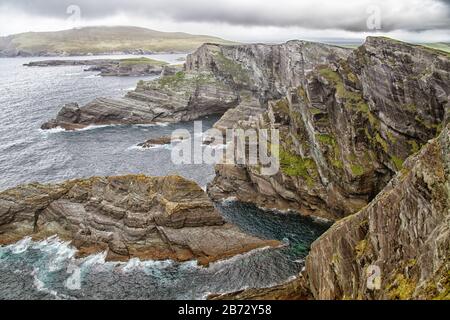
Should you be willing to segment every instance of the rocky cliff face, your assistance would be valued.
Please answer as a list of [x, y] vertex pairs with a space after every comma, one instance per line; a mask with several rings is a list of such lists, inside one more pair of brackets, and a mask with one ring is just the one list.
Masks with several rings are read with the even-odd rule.
[[[309, 288], [316, 299], [428, 299], [438, 297], [449, 299], [450, 295], [450, 145], [449, 125], [437, 139], [432, 141], [417, 154], [406, 161], [402, 170], [370, 204], [358, 213], [338, 222], [324, 235], [313, 244], [306, 263], [306, 271]], [[368, 285], [369, 277], [374, 265], [380, 268], [380, 287], [372, 291]]]
[[79, 250], [79, 255], [86, 255], [101, 251], [108, 251], [108, 260], [124, 260], [134, 257], [145, 259], [173, 259], [181, 261], [196, 259], [203, 265], [257, 248], [280, 245], [277, 241], [266, 241], [244, 234], [236, 227], [225, 222], [201, 188], [193, 182], [177, 176], [162, 177], [124, 176], [70, 181], [55, 185], [32, 184], [18, 187], [0, 193], [0, 244], [12, 243], [26, 236], [40, 239], [56, 234], [64, 239], [70, 240]]
[[[345, 58], [315, 65], [300, 84], [287, 90], [285, 98], [268, 100], [268, 108], [250, 125], [255, 128], [278, 128], [281, 132], [280, 156], [281, 172], [273, 177], [263, 177], [255, 166], [218, 165], [216, 169], [217, 176], [208, 191], [213, 198], [220, 199], [231, 196], [268, 207], [296, 209], [300, 212], [337, 220], [336, 224], [312, 245], [303, 274], [293, 282], [266, 289], [255, 289], [213, 298], [268, 299], [449, 299], [450, 238], [449, 121], [450, 64], [447, 54], [383, 38], [368, 38], [365, 44]], [[427, 143], [440, 132], [439, 138]], [[416, 155], [403, 162], [411, 153]], [[358, 213], [342, 218], [354, 212]]]
[[[261, 95], [267, 102], [267, 109], [248, 125], [255, 128], [279, 128], [281, 137], [279, 160], [282, 168], [277, 175], [269, 177], [260, 174], [258, 166], [217, 165], [216, 177], [208, 190], [211, 197], [216, 200], [231, 197], [269, 207], [294, 209], [302, 213], [336, 220], [359, 210], [375, 197], [402, 166], [404, 160], [437, 134], [448, 119], [449, 102], [450, 64], [447, 54], [383, 38], [368, 38], [365, 44], [353, 52], [317, 50], [309, 57], [307, 53], [311, 45], [296, 47], [295, 53], [283, 47], [266, 47], [265, 60], [258, 53], [259, 46], [240, 47], [229, 54], [245, 69], [253, 70], [252, 83], [262, 88]], [[186, 65], [209, 65], [200, 48], [197, 60], [191, 55]], [[261, 66], [260, 61], [277, 62]]]
[[253, 289], [228, 295], [211, 297], [222, 299], [388, 299], [450, 299], [450, 125], [448, 125], [437, 139], [431, 141], [417, 154], [409, 158], [402, 169], [373, 201], [359, 212], [341, 220], [314, 242], [306, 261], [306, 268], [299, 278], [286, 284], [266, 289]]

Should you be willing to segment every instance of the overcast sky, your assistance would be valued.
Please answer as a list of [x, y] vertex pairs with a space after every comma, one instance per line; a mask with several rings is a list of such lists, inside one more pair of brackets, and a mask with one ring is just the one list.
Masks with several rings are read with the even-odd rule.
[[29, 31], [51, 31], [91, 25], [129, 25], [146, 27], [163, 31], [180, 31], [198, 34], [210, 34], [237, 41], [246, 41], [279, 42], [291, 39], [331, 39], [336, 38], [361, 39], [370, 34], [382, 34], [408, 41], [425, 42], [450, 41], [450, 0], [347, 0], [343, 1], [329, 0], [218, 0], [46, 0], [0, 0], [0, 36]]

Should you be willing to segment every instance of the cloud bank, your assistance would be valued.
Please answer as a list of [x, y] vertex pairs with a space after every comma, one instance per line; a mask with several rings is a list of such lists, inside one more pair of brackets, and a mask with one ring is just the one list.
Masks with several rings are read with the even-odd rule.
[[[235, 35], [229, 32], [229, 36], [236, 38], [243, 38], [246, 31], [265, 30], [270, 34], [277, 30], [289, 31], [293, 35], [297, 32], [304, 33], [308, 36], [320, 35], [328, 30], [333, 30], [330, 34], [352, 34], [361, 36], [365, 33], [371, 31], [369, 20], [379, 22], [379, 32], [421, 36], [435, 33], [441, 35], [449, 34], [450, 28], [450, 0], [348, 0], [344, 1], [326, 0], [280, 0], [276, 1], [242, 0], [213, 1], [201, 0], [184, 1], [180, 0], [50, 0], [0, 0], [0, 24], [6, 24], [0, 28], [2, 35], [9, 31], [27, 31], [35, 26], [36, 30], [63, 27], [68, 17], [67, 8], [71, 5], [79, 6], [81, 15], [80, 25], [107, 24], [122, 24], [139, 25], [161, 29], [157, 25], [170, 29], [177, 25], [188, 30], [181, 29], [176, 30], [198, 33], [208, 33], [212, 31], [227, 36], [225, 29], [238, 31]], [[29, 20], [21, 28], [19, 24]], [[31, 20], [34, 26], [30, 25]]]

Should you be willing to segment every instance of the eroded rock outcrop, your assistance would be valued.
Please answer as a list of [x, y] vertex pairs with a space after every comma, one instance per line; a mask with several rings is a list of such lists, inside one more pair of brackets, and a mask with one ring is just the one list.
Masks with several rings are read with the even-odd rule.
[[102, 59], [80, 60], [52, 60], [34, 61], [23, 65], [25, 66], [32, 67], [44, 67], [67, 66], [89, 66], [84, 71], [94, 71], [99, 72], [99, 75], [104, 76], [131, 76], [135, 77], [140, 76], [159, 75], [167, 69], [163, 68], [168, 64], [164, 62], [146, 58], [130, 58], [128, 59]]
[[229, 86], [220, 81], [210, 72], [190, 73], [180, 71], [172, 75], [167, 75], [158, 80], [146, 82], [140, 81], [135, 90], [130, 92], [122, 99], [99, 98], [81, 107], [74, 103], [65, 105], [58, 114], [56, 118], [42, 125], [42, 129], [48, 129], [59, 127], [69, 130], [74, 130], [93, 125], [126, 124], [151, 124], [161, 122], [174, 122], [194, 120], [206, 115], [217, 114], [222, 114], [228, 109], [237, 105], [239, 100], [239, 94]]
[[26, 236], [40, 239], [56, 234], [63, 239], [72, 240], [72, 244], [78, 248], [81, 256], [107, 250], [109, 260], [124, 260], [134, 257], [145, 259], [173, 259], [181, 261], [197, 259], [199, 263], [205, 265], [211, 262], [262, 247], [279, 245], [278, 241], [266, 241], [245, 234], [236, 227], [225, 222], [201, 188], [193, 182], [177, 176], [161, 177], [131, 176], [123, 176], [69, 181], [59, 184], [50, 185], [32, 184], [10, 189], [0, 193], [0, 244], [12, 243]]
[[139, 143], [137, 146], [145, 149], [152, 148], [160, 146], [169, 145], [173, 143], [174, 142], [179, 142], [185, 139], [189, 139], [189, 137], [181, 135], [176, 135], [178, 136], [165, 136], [156, 138], [152, 138], [142, 143]]

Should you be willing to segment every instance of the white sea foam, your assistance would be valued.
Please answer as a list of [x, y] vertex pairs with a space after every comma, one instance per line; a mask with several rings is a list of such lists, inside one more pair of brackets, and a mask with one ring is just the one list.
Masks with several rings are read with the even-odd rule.
[[24, 252], [28, 249], [32, 242], [32, 241], [31, 237], [26, 237], [15, 244], [8, 246], [8, 247], [13, 254], [20, 254]]
[[156, 123], [142, 124], [136, 124], [132, 126], [141, 127], [153, 127], [157, 126], [161, 127], [165, 127], [171, 124], [167, 122], [154, 122]]
[[224, 199], [220, 202], [224, 205], [229, 205], [234, 203], [238, 201], [237, 197], [233, 196], [231, 196], [229, 197]]
[[143, 267], [141, 261], [137, 258], [133, 258], [129, 260], [125, 265], [121, 266], [121, 271], [125, 273], [128, 273], [138, 269], [142, 269]]
[[131, 151], [132, 150], [142, 151], [146, 151], [147, 149], [141, 146], [135, 145], [129, 147], [125, 150]]
[[86, 79], [99, 78], [102, 76], [98, 74], [93, 74], [91, 75], [89, 75], [82, 78]]
[[81, 267], [91, 267], [95, 265], [104, 265], [107, 254], [107, 252], [101, 252], [81, 259], [81, 264], [80, 262]]
[[58, 133], [63, 132], [67, 131], [65, 129], [58, 126], [58, 127], [45, 130], [41, 129], [39, 129], [39, 133], [40, 132], [45, 135], [50, 134]]
[[68, 298], [65, 296], [59, 297], [58, 293], [54, 290], [48, 289], [43, 281], [38, 277], [39, 273], [39, 268], [34, 268], [34, 269], [31, 274], [33, 277], [33, 284], [37, 291], [46, 293], [51, 295], [59, 299], [64, 298]]
[[102, 128], [113, 127], [121, 126], [121, 124], [107, 124], [103, 125], [90, 125], [83, 128], [77, 129], [72, 131], [86, 131], [100, 129]]
[[140, 151], [146, 151], [156, 149], [162, 149], [171, 150], [172, 146], [169, 144], [165, 144], [167, 145], [155, 145], [151, 147], [144, 147], [136, 145], [131, 146], [126, 149], [129, 151], [135, 150]]

